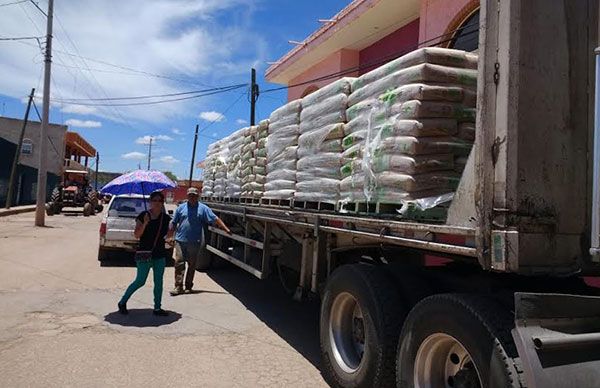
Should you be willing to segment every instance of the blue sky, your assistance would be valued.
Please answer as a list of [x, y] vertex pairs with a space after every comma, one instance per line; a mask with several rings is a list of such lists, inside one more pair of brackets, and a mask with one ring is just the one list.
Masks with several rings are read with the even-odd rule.
[[[172, 171], [181, 178], [188, 177], [195, 124], [200, 124], [200, 134], [196, 161], [204, 157], [208, 144], [244, 126], [249, 119], [249, 104], [245, 88], [217, 95], [166, 104], [128, 107], [87, 106], [90, 102], [81, 99], [150, 95], [182, 92], [250, 82], [250, 67], [256, 66], [259, 85], [263, 90], [276, 85], [266, 83], [263, 77], [269, 61], [275, 61], [292, 48], [287, 40], [302, 40], [319, 27], [318, 19], [331, 17], [348, 4], [349, 0], [306, 1], [276, 0], [131, 0], [124, 2], [117, 0], [55, 0], [55, 23], [54, 60], [52, 84], [51, 122], [69, 124], [69, 129], [78, 132], [97, 148], [101, 156], [100, 170], [121, 172], [146, 165], [147, 144], [149, 136], [154, 136], [152, 168]], [[41, 97], [43, 56], [35, 40], [20, 41], [0, 41], [0, 111], [3, 116], [21, 118], [25, 109], [24, 98], [34, 86]], [[1, 7], [9, 1], [0, 0], [0, 37], [43, 36], [45, 29], [45, 17], [28, 2]], [[286, 101], [286, 91], [260, 95], [257, 106], [257, 119], [267, 118], [271, 111]], [[47, 6], [46, 0], [38, 2], [44, 10]], [[72, 103], [59, 102], [66, 99], [80, 100]], [[38, 105], [41, 111], [41, 98], [37, 98]]]

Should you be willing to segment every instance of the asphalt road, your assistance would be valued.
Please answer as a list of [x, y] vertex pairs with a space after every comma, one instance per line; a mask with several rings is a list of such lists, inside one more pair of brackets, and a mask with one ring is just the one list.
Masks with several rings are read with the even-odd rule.
[[152, 281], [150, 276], [145, 287], [138, 291], [129, 302], [130, 315], [124, 317], [115, 313], [117, 301], [134, 277], [135, 269], [119, 259], [111, 266], [100, 267], [97, 260], [99, 216], [87, 218], [75, 215], [61, 215], [47, 218], [47, 228], [33, 228], [33, 213], [0, 218], [0, 373], [1, 385], [5, 387], [97, 387], [116, 386], [139, 387], [258, 387], [313, 387], [326, 386], [319, 372], [318, 327], [318, 305], [314, 303], [299, 304], [291, 300], [275, 282], [260, 281], [234, 267], [220, 269], [208, 274], [198, 273], [195, 282], [197, 293], [172, 297], [167, 294], [173, 283], [173, 268], [166, 268], [163, 307], [172, 312], [168, 318], [152, 316]]

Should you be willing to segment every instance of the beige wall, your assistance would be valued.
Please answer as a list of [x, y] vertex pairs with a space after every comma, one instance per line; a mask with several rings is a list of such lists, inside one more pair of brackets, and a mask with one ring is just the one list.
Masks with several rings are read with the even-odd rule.
[[[48, 128], [48, 136], [53, 144], [47, 141], [47, 160], [48, 172], [52, 173], [59, 176], [62, 174], [62, 167], [64, 162], [65, 136], [68, 127], [63, 125], [50, 124]], [[32, 154], [20, 154], [19, 163], [37, 169], [39, 164], [40, 140], [39, 136], [41, 123], [29, 120], [26, 129], [24, 139], [30, 139], [33, 144], [33, 150]], [[5, 139], [13, 143], [18, 143], [20, 132], [22, 127], [23, 121], [19, 119], [5, 118], [0, 117], [0, 137]], [[3, 160], [6, 156], [0, 155]], [[2, 164], [8, 161], [2, 160]]]

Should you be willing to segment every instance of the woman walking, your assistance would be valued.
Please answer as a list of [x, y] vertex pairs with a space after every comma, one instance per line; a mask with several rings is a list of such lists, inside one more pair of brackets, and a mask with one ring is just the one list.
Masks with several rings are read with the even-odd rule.
[[164, 195], [160, 192], [153, 192], [150, 196], [150, 209], [139, 214], [136, 220], [136, 224], [134, 236], [139, 239], [139, 248], [135, 255], [137, 270], [137, 274], [135, 279], [128, 288], [118, 304], [118, 309], [121, 314], [127, 314], [128, 312], [126, 305], [133, 293], [144, 285], [151, 268], [153, 272], [154, 284], [154, 307], [153, 314], [160, 316], [167, 316], [169, 313], [161, 308], [161, 304], [163, 285], [163, 278], [166, 262], [167, 251], [165, 248], [165, 237], [168, 233], [171, 218], [164, 211]]

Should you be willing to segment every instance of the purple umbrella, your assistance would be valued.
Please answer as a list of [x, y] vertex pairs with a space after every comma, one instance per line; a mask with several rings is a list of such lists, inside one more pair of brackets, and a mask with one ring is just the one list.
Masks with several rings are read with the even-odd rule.
[[103, 194], [119, 195], [122, 194], [139, 194], [144, 195], [149, 194], [155, 191], [167, 188], [173, 188], [178, 185], [160, 171], [152, 170], [136, 170], [125, 174], [124, 174], [114, 179], [102, 187], [100, 191]]

